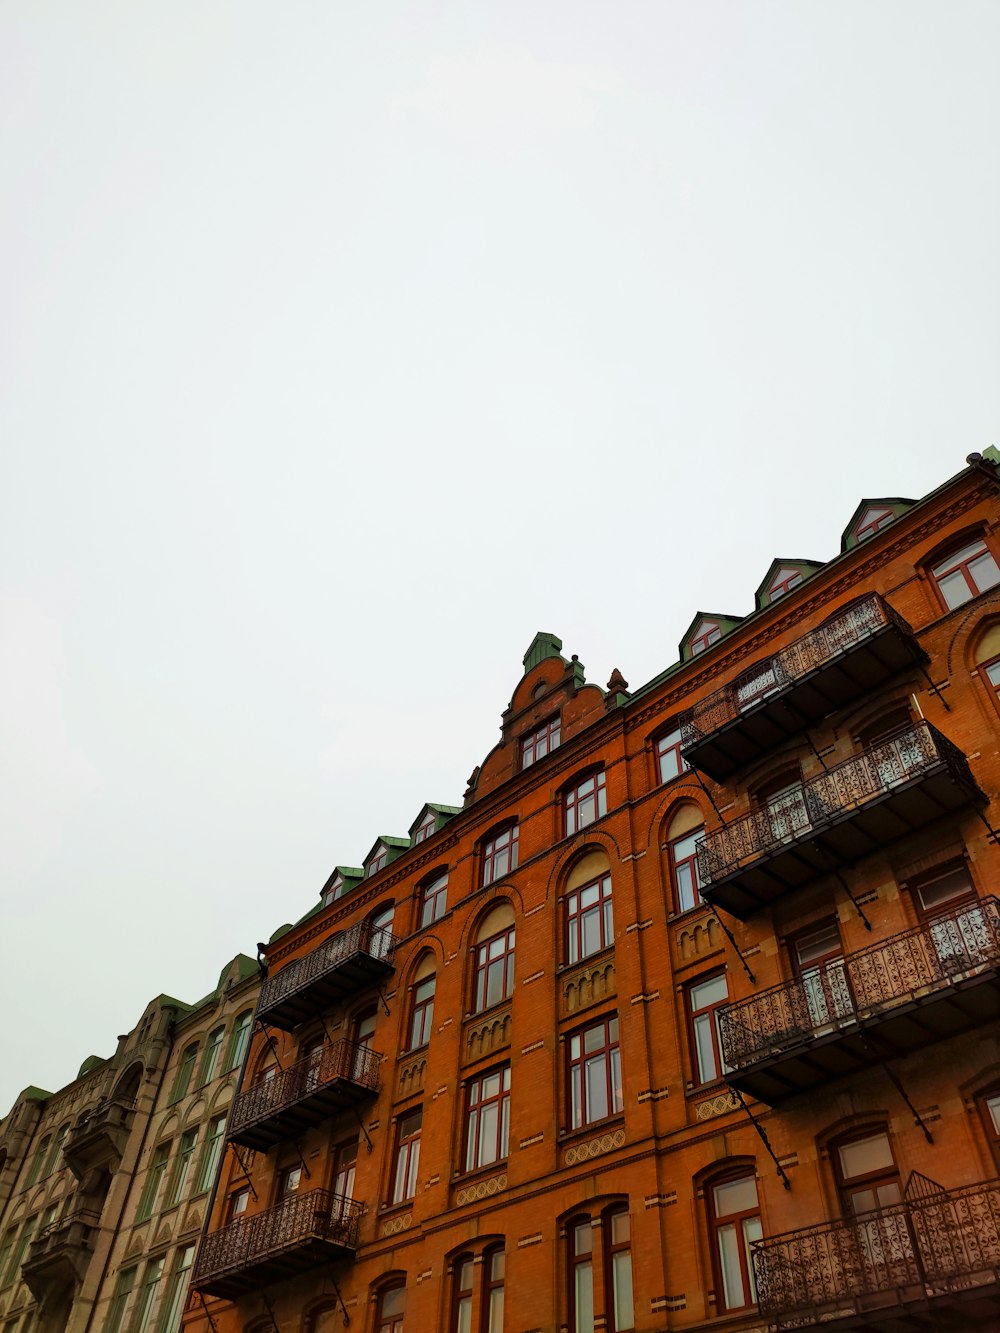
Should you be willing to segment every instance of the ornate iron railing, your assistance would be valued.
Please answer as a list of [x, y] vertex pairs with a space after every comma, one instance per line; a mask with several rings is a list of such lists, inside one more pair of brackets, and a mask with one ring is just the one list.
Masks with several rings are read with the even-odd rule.
[[757, 663], [732, 681], [698, 703], [681, 718], [682, 747], [694, 745], [738, 717], [766, 696], [788, 687], [801, 678], [890, 625], [911, 636], [911, 626], [877, 595], [873, 594], [846, 608], [832, 619], [803, 636], [773, 656]]
[[305, 1099], [318, 1090], [337, 1080], [344, 1080], [373, 1092], [378, 1092], [381, 1055], [368, 1046], [342, 1039], [323, 1047], [288, 1067], [274, 1073], [246, 1089], [236, 1098], [230, 1117], [228, 1132], [231, 1137], [247, 1126], [268, 1118]]
[[707, 835], [697, 850], [700, 878], [706, 887], [751, 863], [767, 857], [784, 845], [821, 830], [829, 822], [887, 792], [893, 785], [916, 778], [944, 763], [971, 789], [975, 787], [963, 755], [951, 742], [927, 722], [920, 722], [895, 733], [864, 751], [778, 797], [765, 805]]
[[355, 954], [368, 954], [372, 959], [391, 964], [396, 946], [396, 938], [387, 929], [375, 929], [370, 921], [362, 921], [330, 938], [309, 954], [290, 963], [265, 981], [261, 988], [258, 1010], [261, 1014], [297, 991], [306, 987], [313, 981], [338, 967]]
[[901, 1301], [926, 1300], [1000, 1281], [1000, 1180], [947, 1191], [934, 1186], [903, 1203], [856, 1217], [820, 1224], [756, 1242], [752, 1253], [760, 1311], [777, 1330], [812, 1326], [851, 1312], [873, 1297], [894, 1295]]
[[1000, 899], [991, 897], [967, 905], [917, 928], [911, 929], [728, 1006], [718, 1013], [724, 1062], [731, 1070], [743, 1069], [831, 1028], [870, 1018], [901, 1003], [984, 968], [1000, 968]]
[[217, 1231], [209, 1233], [202, 1238], [194, 1269], [193, 1286], [227, 1274], [249, 1269], [281, 1253], [305, 1246], [314, 1241], [327, 1242], [349, 1251], [357, 1249], [359, 1224], [364, 1207], [360, 1202], [324, 1189], [316, 1189], [297, 1194], [262, 1212], [240, 1218]]

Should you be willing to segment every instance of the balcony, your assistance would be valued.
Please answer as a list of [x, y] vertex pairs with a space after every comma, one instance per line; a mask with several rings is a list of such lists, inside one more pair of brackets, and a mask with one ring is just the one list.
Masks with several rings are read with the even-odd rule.
[[937, 818], [970, 804], [985, 801], [961, 752], [929, 723], [921, 722], [899, 732], [705, 837], [697, 851], [703, 899], [743, 920], [781, 896], [864, 856], [906, 834], [920, 830]]
[[37, 1301], [41, 1302], [52, 1292], [78, 1288], [83, 1281], [92, 1256], [100, 1218], [98, 1212], [83, 1210], [54, 1222], [40, 1233], [30, 1244], [27, 1257], [22, 1264], [21, 1275]]
[[1000, 1309], [1000, 1180], [947, 1191], [914, 1172], [907, 1185], [905, 1202], [883, 1210], [806, 1228], [757, 1242], [752, 1249], [760, 1310], [773, 1333], [791, 1329], [819, 1327], [838, 1330], [876, 1329], [889, 1333], [903, 1333], [910, 1330], [996, 1328]]
[[908, 1054], [992, 1021], [1000, 1011], [1000, 901], [995, 896], [960, 908], [919, 928], [908, 930], [805, 975], [723, 1008], [718, 1017], [727, 1082], [773, 1106], [789, 1096], [878, 1063], [883, 1058]]
[[233, 1106], [227, 1133], [230, 1140], [264, 1152], [281, 1140], [292, 1138], [337, 1112], [353, 1107], [378, 1093], [381, 1055], [367, 1046], [342, 1039], [326, 1046], [285, 1069], [272, 1072], [270, 1076], [240, 1093]]
[[289, 1197], [277, 1205], [255, 1215], [243, 1217], [202, 1239], [193, 1273], [192, 1286], [204, 1292], [226, 1298], [235, 1298], [269, 1284], [352, 1255], [357, 1247], [360, 1218], [363, 1210], [361, 1203], [321, 1188]]
[[375, 985], [394, 970], [395, 937], [387, 930], [373, 928], [370, 922], [363, 921], [333, 936], [308, 955], [295, 960], [270, 977], [262, 986], [257, 1011], [258, 1019], [288, 1032], [306, 1019], [365, 988]]
[[106, 1169], [113, 1174], [121, 1161], [135, 1114], [135, 1102], [130, 1100], [105, 1100], [81, 1116], [67, 1134], [63, 1149], [65, 1159], [76, 1178], [82, 1181], [88, 1172], [94, 1169]]
[[682, 752], [687, 762], [719, 781], [816, 723], [826, 715], [864, 696], [904, 669], [927, 660], [907, 623], [876, 594], [858, 601], [772, 657], [759, 662], [690, 710], [681, 720]]

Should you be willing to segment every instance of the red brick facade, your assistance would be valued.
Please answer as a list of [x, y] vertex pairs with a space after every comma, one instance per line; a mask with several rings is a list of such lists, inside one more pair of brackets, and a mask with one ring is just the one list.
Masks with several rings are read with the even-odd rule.
[[[978, 462], [634, 695], [619, 677], [601, 692], [540, 635], [503, 720], [503, 740], [473, 776], [462, 812], [271, 946], [260, 1017], [228, 1133], [243, 1142], [227, 1152], [185, 1319], [186, 1330], [331, 1329], [417, 1333], [537, 1333], [715, 1328], [964, 1328], [999, 1317], [998, 1165], [988, 1097], [1000, 1088], [997, 882], [998, 697], [987, 668], [1000, 651], [1000, 598], [980, 542], [1000, 564], [998, 481], [992, 463]], [[950, 555], [968, 548], [969, 595], [948, 610], [939, 587]], [[661, 781], [656, 743], [680, 727], [691, 767]], [[388, 905], [395, 944], [366, 927]], [[446, 899], [422, 891], [446, 872]], [[353, 1183], [344, 1163], [358, 1145]]]

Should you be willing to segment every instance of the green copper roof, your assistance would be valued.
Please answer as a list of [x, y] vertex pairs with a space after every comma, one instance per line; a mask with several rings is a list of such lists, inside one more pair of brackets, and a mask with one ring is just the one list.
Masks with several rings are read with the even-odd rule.
[[553, 634], [539, 631], [536, 635], [523, 657], [524, 673], [525, 675], [541, 662], [549, 658], [559, 658], [563, 660], [561, 656], [562, 640]]

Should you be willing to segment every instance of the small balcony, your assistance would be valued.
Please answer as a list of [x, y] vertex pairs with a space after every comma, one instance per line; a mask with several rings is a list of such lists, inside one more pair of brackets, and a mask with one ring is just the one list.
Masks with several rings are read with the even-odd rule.
[[708, 835], [698, 848], [698, 862], [704, 900], [743, 920], [785, 894], [865, 856], [904, 835], [922, 829], [941, 816], [986, 799], [972, 777], [966, 759], [951, 742], [927, 722], [920, 722], [899, 732]]
[[311, 953], [290, 963], [267, 979], [262, 986], [257, 1011], [258, 1018], [270, 1025], [289, 1031], [306, 1019], [363, 989], [376, 985], [394, 970], [395, 937], [386, 929], [374, 929], [369, 921], [362, 921], [327, 940]]
[[262, 1212], [242, 1218], [202, 1238], [194, 1269], [192, 1284], [199, 1291], [231, 1299], [264, 1286], [353, 1255], [357, 1247], [360, 1218], [363, 1210], [361, 1203], [321, 1188], [292, 1196]]
[[100, 1103], [78, 1119], [67, 1134], [63, 1149], [65, 1160], [78, 1180], [82, 1180], [90, 1170], [105, 1168], [113, 1174], [121, 1161], [135, 1114], [135, 1101], [110, 1099]]
[[760, 1311], [773, 1333], [794, 1329], [819, 1327], [836, 1330], [875, 1329], [889, 1333], [914, 1333], [918, 1330], [996, 1328], [1000, 1310], [1000, 1180], [947, 1191], [914, 1172], [908, 1182], [903, 1203], [882, 1210], [801, 1229], [758, 1242], [752, 1248]]
[[78, 1288], [83, 1281], [92, 1256], [100, 1219], [97, 1211], [80, 1211], [54, 1222], [42, 1231], [30, 1244], [27, 1257], [22, 1264], [21, 1275], [37, 1301], [41, 1302], [53, 1292]]
[[833, 711], [863, 697], [902, 670], [927, 660], [908, 623], [875, 594], [856, 602], [770, 658], [760, 662], [692, 708], [681, 721], [682, 753], [688, 763], [720, 782], [739, 769], [808, 728]]
[[373, 1097], [379, 1091], [381, 1055], [368, 1047], [344, 1039], [323, 1047], [288, 1068], [268, 1072], [272, 1075], [241, 1092], [234, 1102], [227, 1133], [230, 1140], [257, 1150], [266, 1151], [279, 1141], [295, 1137], [304, 1130], [316, 1126], [324, 1119]]
[[876, 1064], [883, 1058], [906, 1055], [994, 1020], [1000, 1009], [1000, 900], [992, 897], [962, 907], [919, 928], [911, 929], [720, 1010], [720, 1034], [728, 1083], [772, 1106], [792, 1095]]

